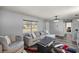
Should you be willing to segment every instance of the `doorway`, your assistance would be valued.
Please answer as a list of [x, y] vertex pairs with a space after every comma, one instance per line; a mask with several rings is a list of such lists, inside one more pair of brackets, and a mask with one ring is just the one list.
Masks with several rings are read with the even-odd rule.
[[65, 27], [66, 35], [66, 39], [71, 40], [72, 40], [72, 32], [71, 34], [72, 30], [72, 22], [65, 22]]
[[66, 22], [65, 24], [66, 32], [71, 32], [71, 28], [72, 28], [71, 22]]

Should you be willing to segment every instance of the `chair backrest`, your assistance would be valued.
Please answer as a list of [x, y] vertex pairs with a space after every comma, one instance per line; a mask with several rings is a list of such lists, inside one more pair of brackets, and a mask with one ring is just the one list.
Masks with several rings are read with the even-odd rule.
[[15, 37], [16, 41], [23, 41], [23, 37], [19, 35], [16, 35]]
[[3, 52], [4, 50], [8, 50], [8, 46], [7, 41], [4, 36], [0, 36], [0, 42], [2, 45]]

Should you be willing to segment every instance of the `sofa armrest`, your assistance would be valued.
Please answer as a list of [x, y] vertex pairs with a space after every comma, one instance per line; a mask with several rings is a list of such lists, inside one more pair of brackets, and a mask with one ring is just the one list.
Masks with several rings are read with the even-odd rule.
[[0, 43], [0, 53], [2, 53], [2, 45]]

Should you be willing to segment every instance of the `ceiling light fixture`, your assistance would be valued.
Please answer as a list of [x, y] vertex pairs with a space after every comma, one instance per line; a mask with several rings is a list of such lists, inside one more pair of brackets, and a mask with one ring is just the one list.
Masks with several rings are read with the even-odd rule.
[[54, 22], [59, 22], [59, 20], [54, 20]]
[[55, 16], [54, 22], [59, 22], [58, 16]]

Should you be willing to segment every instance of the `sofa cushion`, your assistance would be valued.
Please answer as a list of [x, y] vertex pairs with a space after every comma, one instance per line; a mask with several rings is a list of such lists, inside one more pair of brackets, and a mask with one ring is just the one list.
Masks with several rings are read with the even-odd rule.
[[34, 32], [32, 32], [32, 37], [33, 39], [37, 37], [36, 36]]
[[22, 41], [18, 41], [16, 42], [15, 42], [9, 45], [9, 48], [12, 49], [16, 49], [17, 48], [18, 49], [24, 46], [24, 42]]
[[8, 45], [12, 42], [11, 41], [9, 37], [8, 36], [4, 36], [6, 40]]

